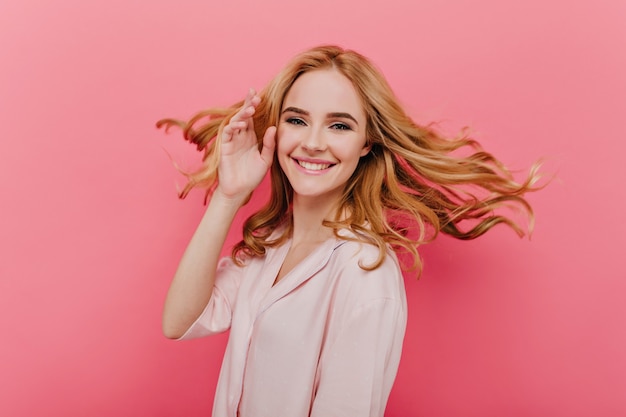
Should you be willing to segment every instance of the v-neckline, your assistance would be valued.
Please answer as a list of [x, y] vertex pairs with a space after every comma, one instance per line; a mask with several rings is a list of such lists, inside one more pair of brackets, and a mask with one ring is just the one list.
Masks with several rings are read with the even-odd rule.
[[332, 244], [333, 245], [337, 243], [337, 237], [329, 237], [329, 238], [321, 242], [303, 258], [298, 262], [277, 281], [278, 276], [284, 265], [286, 259], [294, 241], [290, 238], [284, 245], [277, 249], [277, 253], [274, 254], [278, 268], [273, 269], [271, 285], [270, 289], [276, 288], [281, 282], [285, 281], [298, 270], [302, 268], [309, 263], [310, 259], [318, 255], [322, 248]]
[[292, 264], [288, 271], [281, 276], [281, 272], [285, 266], [285, 264], [290, 253], [294, 248], [292, 239], [289, 244], [285, 252], [282, 257], [281, 263], [275, 277], [273, 282], [272, 287], [275, 287], [280, 282], [290, 275], [292, 271], [296, 269], [308, 259], [313, 256], [321, 247], [326, 245], [334, 238], [330, 237], [329, 238], [314, 245], [312, 249], [308, 250], [308, 253], [305, 252], [304, 256], [298, 261]]

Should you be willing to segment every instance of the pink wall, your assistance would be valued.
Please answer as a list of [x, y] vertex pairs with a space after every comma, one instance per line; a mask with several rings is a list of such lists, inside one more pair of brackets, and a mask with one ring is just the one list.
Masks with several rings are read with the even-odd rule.
[[339, 43], [364, 52], [380, 66], [404, 103], [420, 121], [443, 120], [450, 131], [469, 123], [486, 146], [515, 168], [526, 168], [539, 156], [548, 156], [547, 167], [559, 176], [546, 190], [530, 197], [537, 214], [536, 231], [530, 243], [501, 228], [478, 242], [439, 241], [423, 250], [426, 267], [422, 280], [407, 279], [410, 319], [401, 369], [388, 408], [387, 416], [626, 416], [626, 252], [624, 146], [626, 139], [626, 2], [597, 0], [447, 1], [388, 0], [375, 7], [358, 1], [243, 1], [7, 0], [0, 2], [0, 274], [0, 416], [208, 416], [225, 337], [180, 343], [165, 340], [160, 333], [161, 304], [177, 261], [203, 210], [199, 192], [183, 203], [176, 199], [175, 183], [183, 184], [163, 149], [189, 167], [197, 157], [177, 136], [165, 136], [153, 128], [156, 118], [187, 115], [208, 105], [227, 104], [242, 97], [249, 86], [261, 87], [295, 52], [322, 42]]

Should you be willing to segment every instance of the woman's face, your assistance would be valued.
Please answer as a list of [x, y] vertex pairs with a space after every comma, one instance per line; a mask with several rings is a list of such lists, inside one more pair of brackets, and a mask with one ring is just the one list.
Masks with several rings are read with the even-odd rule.
[[278, 160], [294, 191], [294, 199], [313, 198], [318, 203], [336, 201], [340, 197], [346, 183], [355, 170], [361, 157], [368, 153], [369, 148], [366, 144], [366, 115], [359, 97], [351, 82], [336, 69], [310, 71], [302, 75], [296, 80], [286, 96], [282, 108], [278, 125], [277, 140], [277, 154]]

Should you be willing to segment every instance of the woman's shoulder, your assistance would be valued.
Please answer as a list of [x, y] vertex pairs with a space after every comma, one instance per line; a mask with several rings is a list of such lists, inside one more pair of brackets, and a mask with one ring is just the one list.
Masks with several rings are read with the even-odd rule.
[[342, 230], [338, 232], [337, 243], [338, 241], [337, 249], [338, 255], [345, 259], [350, 265], [361, 265], [366, 266], [375, 264], [381, 257], [385, 257], [379, 268], [386, 270], [397, 271], [400, 273], [401, 269], [395, 252], [387, 245], [380, 247], [372, 241], [369, 237], [364, 235], [360, 236], [354, 232], [346, 230]]
[[400, 265], [395, 253], [387, 246], [383, 261], [377, 267], [373, 268], [378, 261], [381, 254], [378, 246], [364, 241], [342, 239], [336, 248], [333, 257], [333, 267], [337, 282], [337, 286], [350, 294], [349, 298], [355, 298], [355, 302], [361, 303], [376, 299], [395, 299], [402, 303], [405, 296], [404, 280]]

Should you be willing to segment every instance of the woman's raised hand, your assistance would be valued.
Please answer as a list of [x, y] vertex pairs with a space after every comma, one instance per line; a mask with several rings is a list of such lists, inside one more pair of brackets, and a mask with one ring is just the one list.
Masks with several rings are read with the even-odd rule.
[[256, 108], [260, 102], [260, 98], [253, 89], [250, 89], [244, 101], [242, 108], [235, 114], [224, 128], [220, 137], [221, 145], [220, 163], [218, 169], [218, 183], [217, 192], [230, 199], [239, 200], [243, 203], [262, 180], [272, 163], [275, 146], [276, 127], [272, 126], [267, 129], [263, 138], [263, 147], [259, 153], [257, 138], [254, 128], [253, 118]]

